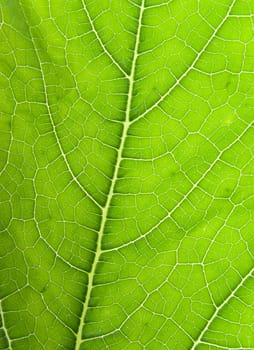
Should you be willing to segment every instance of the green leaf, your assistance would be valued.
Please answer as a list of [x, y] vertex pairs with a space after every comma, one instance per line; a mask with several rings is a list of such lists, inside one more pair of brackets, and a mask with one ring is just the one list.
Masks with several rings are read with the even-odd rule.
[[1, 300], [0, 349], [21, 350], [96, 350], [100, 349], [121, 350], [183, 350], [254, 349], [254, 156], [254, 22], [254, 2], [250, 0], [71, 0], [1, 0], [0, 58], [0, 86], [1, 114], [0, 171], [1, 177], [0, 228], [1, 232], [0, 293]]

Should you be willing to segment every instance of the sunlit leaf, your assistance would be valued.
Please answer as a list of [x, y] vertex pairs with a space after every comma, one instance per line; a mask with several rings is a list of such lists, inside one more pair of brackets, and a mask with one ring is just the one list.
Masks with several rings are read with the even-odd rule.
[[0, 4], [1, 14], [0, 45], [0, 99], [1, 103], [0, 174], [0, 225], [1, 235], [0, 286], [1, 308], [0, 349], [21, 350], [142, 350], [181, 350], [254, 349], [254, 44], [254, 4], [253, 0], [9, 0], [2, 0]]

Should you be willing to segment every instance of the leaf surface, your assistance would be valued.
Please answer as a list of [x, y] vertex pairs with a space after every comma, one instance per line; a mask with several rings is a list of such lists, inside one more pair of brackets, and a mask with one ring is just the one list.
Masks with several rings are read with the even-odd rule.
[[254, 349], [254, 246], [253, 173], [254, 131], [253, 127], [254, 87], [254, 4], [252, 0], [100, 0], [39, 0], [1, 0], [0, 53], [1, 107], [0, 184], [1, 188], [0, 217], [1, 242], [0, 285], [1, 308], [0, 349], [23, 350], [66, 349], [75, 350], [119, 349], [175, 350]]

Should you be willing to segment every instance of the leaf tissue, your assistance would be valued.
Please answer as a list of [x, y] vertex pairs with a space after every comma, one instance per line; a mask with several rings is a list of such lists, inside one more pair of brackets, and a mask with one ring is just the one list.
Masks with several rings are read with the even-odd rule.
[[185, 350], [254, 349], [254, 28], [254, 0], [0, 0], [1, 27], [0, 32], [0, 135], [0, 349], [11, 350]]

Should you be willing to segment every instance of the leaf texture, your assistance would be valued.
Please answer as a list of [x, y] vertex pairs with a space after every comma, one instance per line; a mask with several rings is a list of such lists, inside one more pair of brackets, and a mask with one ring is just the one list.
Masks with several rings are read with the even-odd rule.
[[60, 0], [1, 0], [0, 58], [1, 78], [0, 210], [1, 249], [0, 276], [0, 349], [21, 350], [96, 350], [101, 349], [120, 350], [181, 350], [254, 349], [254, 160], [254, 32], [253, 28], [254, 4], [253, 0]]

